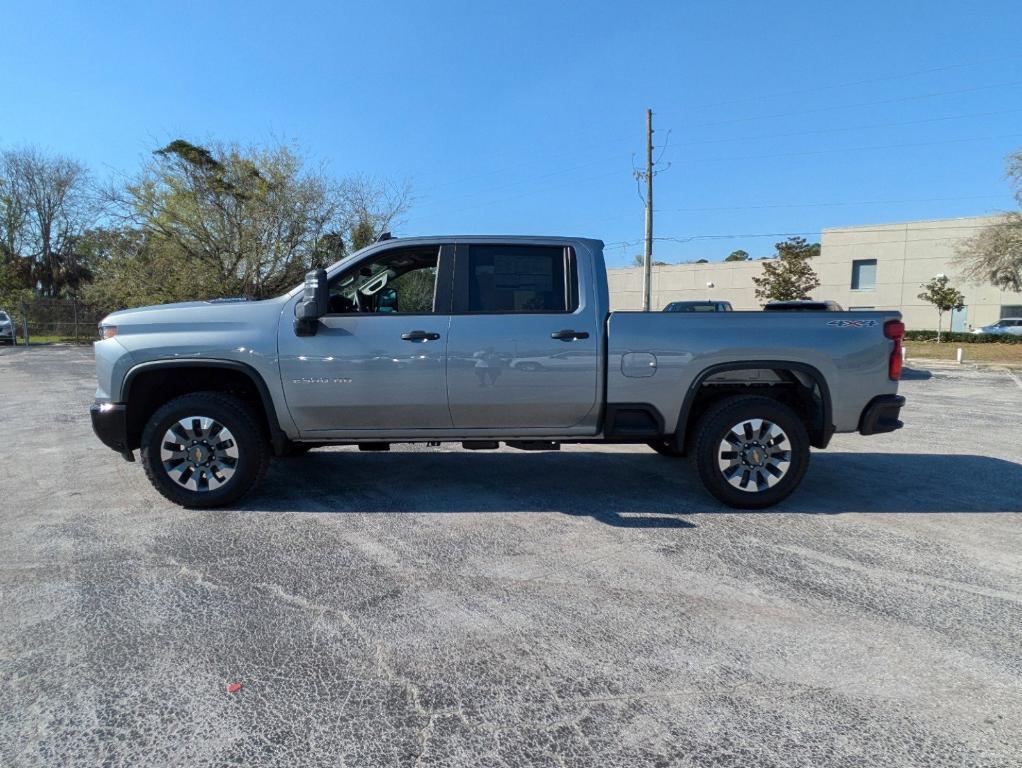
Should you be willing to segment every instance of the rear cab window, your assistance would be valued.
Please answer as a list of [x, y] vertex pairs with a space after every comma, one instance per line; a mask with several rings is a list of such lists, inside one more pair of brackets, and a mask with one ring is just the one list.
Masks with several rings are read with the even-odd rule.
[[498, 314], [545, 314], [574, 312], [578, 306], [578, 286], [574, 255], [570, 248], [555, 246], [494, 244], [459, 246], [457, 258], [458, 263], [459, 287], [456, 291], [456, 301], [459, 313]]

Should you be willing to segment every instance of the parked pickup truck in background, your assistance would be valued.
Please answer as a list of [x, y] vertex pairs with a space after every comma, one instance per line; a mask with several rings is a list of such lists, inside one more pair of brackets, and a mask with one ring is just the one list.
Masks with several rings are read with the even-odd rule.
[[526, 450], [558, 449], [562, 443], [644, 443], [665, 457], [692, 455], [705, 488], [723, 503], [740, 508], [762, 508], [784, 499], [798, 486], [809, 465], [810, 446], [824, 449], [835, 432], [879, 433], [897, 429], [904, 399], [897, 394], [904, 327], [897, 312], [610, 312], [601, 241], [543, 237], [444, 237], [383, 240], [326, 269], [309, 272], [305, 284], [276, 299], [248, 302], [193, 302], [115, 312], [103, 320], [95, 347], [99, 384], [91, 415], [98, 438], [131, 461], [137, 449], [148, 478], [165, 497], [187, 507], [214, 507], [234, 503], [260, 480], [271, 458], [330, 444], [357, 444], [362, 450], [386, 450], [395, 442], [458, 441], [469, 449], [495, 449], [500, 443]]

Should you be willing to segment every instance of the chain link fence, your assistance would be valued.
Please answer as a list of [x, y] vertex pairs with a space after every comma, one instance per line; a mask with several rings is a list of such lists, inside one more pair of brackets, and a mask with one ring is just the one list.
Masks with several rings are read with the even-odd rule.
[[76, 299], [57, 299], [36, 297], [30, 300], [21, 302], [19, 306], [4, 308], [10, 316], [15, 328], [15, 337], [18, 344], [39, 344], [62, 343], [83, 344], [93, 342], [97, 337], [97, 326], [104, 313]]

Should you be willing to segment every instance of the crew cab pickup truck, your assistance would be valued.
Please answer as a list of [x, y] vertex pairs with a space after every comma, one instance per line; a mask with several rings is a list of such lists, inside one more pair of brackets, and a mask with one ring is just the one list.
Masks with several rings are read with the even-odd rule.
[[673, 313], [610, 311], [602, 242], [594, 239], [544, 237], [433, 237], [382, 240], [325, 269], [309, 272], [304, 284], [275, 299], [183, 303], [114, 312], [102, 321], [95, 349], [99, 385], [90, 416], [101, 441], [132, 461], [137, 450], [149, 479], [163, 496], [189, 508], [217, 507], [234, 503], [261, 479], [272, 456], [296, 455], [316, 446], [347, 443], [363, 450], [389, 450], [391, 443], [454, 441], [469, 449], [511, 448], [554, 451], [565, 443], [640, 443], [665, 457], [692, 456], [705, 488], [722, 503], [741, 508], [762, 508], [784, 499], [798, 486], [809, 465], [810, 447], [825, 448], [835, 432], [881, 433], [897, 429], [904, 398], [897, 394], [904, 326], [894, 311]]

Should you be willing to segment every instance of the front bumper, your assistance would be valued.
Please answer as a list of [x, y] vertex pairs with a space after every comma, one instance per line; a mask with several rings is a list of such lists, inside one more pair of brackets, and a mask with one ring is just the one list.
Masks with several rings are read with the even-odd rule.
[[96, 402], [89, 407], [93, 429], [99, 440], [112, 449], [120, 453], [129, 461], [134, 461], [133, 452], [128, 448], [127, 427], [127, 406], [123, 404], [118, 404], [106, 402]]
[[900, 412], [906, 401], [905, 397], [900, 395], [881, 395], [872, 399], [863, 411], [859, 424], [859, 432], [863, 435], [870, 435], [891, 432], [903, 427], [903, 422], [899, 420]]

